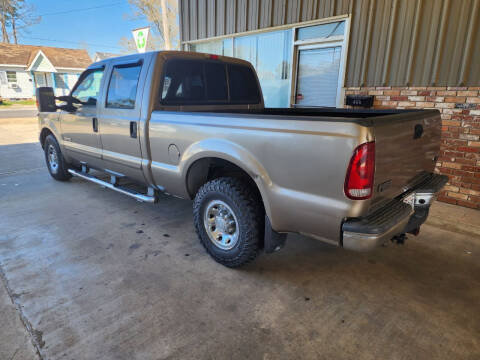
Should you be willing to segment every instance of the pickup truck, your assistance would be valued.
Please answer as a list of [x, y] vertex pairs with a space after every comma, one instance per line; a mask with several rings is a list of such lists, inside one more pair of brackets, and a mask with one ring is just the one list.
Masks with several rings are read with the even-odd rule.
[[77, 176], [145, 202], [157, 202], [161, 192], [193, 200], [193, 220], [198, 237], [208, 253], [224, 266], [237, 267], [251, 261], [262, 251], [270, 253], [284, 247], [287, 233], [299, 233], [351, 250], [369, 250], [392, 239], [402, 242], [406, 233], [418, 234], [437, 192], [445, 185], [447, 178], [434, 173], [440, 142], [440, 116], [437, 110], [363, 110], [324, 108], [265, 108], [258, 78], [251, 64], [240, 59], [188, 52], [162, 51], [118, 57], [94, 63], [83, 72], [69, 95], [55, 98], [52, 88], [37, 88], [39, 115], [40, 141], [51, 177], [63, 182]]

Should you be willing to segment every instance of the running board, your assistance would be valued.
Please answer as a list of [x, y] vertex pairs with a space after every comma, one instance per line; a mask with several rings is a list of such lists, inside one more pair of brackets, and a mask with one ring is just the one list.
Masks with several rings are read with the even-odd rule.
[[85, 172], [80, 172], [73, 169], [68, 169], [69, 173], [75, 176], [77, 176], [91, 182], [95, 183], [104, 187], [110, 189], [128, 196], [132, 197], [141, 202], [155, 203], [158, 202], [158, 198], [156, 190], [150, 187], [148, 189], [148, 194], [144, 194], [136, 192], [130, 189], [116, 185], [118, 182], [111, 183], [101, 180]]

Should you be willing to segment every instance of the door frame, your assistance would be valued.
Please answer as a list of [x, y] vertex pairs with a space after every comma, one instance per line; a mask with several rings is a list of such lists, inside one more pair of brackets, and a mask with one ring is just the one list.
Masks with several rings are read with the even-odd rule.
[[350, 16], [341, 19], [332, 19], [332, 21], [324, 22], [321, 24], [344, 21], [345, 25], [344, 35], [333, 36], [329, 38], [324, 38], [304, 40], [296, 40], [297, 30], [306, 26], [298, 26], [294, 27], [292, 32], [293, 40], [293, 44], [291, 74], [290, 103], [290, 107], [296, 107], [296, 93], [298, 84], [297, 80], [299, 60], [299, 52], [302, 50], [341, 46], [341, 52], [337, 90], [336, 102], [335, 106], [338, 108], [344, 108], [344, 89], [346, 70], [350, 29]]
[[47, 75], [46, 77], [46, 72], [40, 71], [34, 71], [35, 84], [37, 88], [39, 84], [38, 85], [37, 77], [41, 77], [45, 85], [43, 86], [48, 86]]
[[[152, 60], [152, 56], [136, 56], [128, 58], [120, 58], [110, 60], [105, 71], [105, 86], [101, 103], [97, 103], [98, 109], [99, 134], [102, 145], [102, 152], [103, 166], [104, 170], [108, 172], [126, 176], [137, 181], [144, 182], [144, 160], [148, 155], [143, 146], [144, 138], [143, 130], [149, 116], [148, 108], [148, 103], [143, 103], [146, 98], [148, 102], [149, 97], [144, 97], [145, 88], [151, 79], [149, 75], [150, 67]], [[137, 89], [135, 97], [135, 104], [133, 108], [125, 108], [107, 107], [108, 92], [115, 67], [127, 67], [140, 65], [141, 67], [137, 84]], [[138, 154], [130, 154], [112, 150], [110, 146], [111, 140], [106, 139], [106, 135], [111, 136], [111, 134], [105, 134], [105, 129], [111, 130], [114, 126], [111, 124], [119, 120], [130, 123], [135, 121], [137, 134], [135, 138], [127, 138], [137, 144]], [[128, 126], [117, 127], [117, 130], [124, 131], [123, 136], [130, 136], [128, 132]]]
[[299, 63], [300, 51], [305, 50], [312, 50], [325, 48], [329, 48], [340, 47], [341, 54], [340, 59], [339, 70], [339, 74], [337, 84], [335, 107], [339, 107], [339, 102], [341, 102], [343, 98], [341, 92], [343, 81], [342, 76], [342, 60], [343, 54], [342, 41], [330, 41], [328, 42], [323, 42], [318, 44], [302, 45], [296, 46], [294, 55], [295, 57], [295, 75], [292, 74], [292, 80], [293, 86], [291, 100], [291, 107], [308, 107], [308, 105], [304, 106], [298, 105], [296, 103], [296, 96], [298, 85], [298, 79]]
[[[103, 72], [96, 105], [85, 105], [81, 106], [77, 111], [69, 112], [63, 109], [59, 115], [60, 124], [62, 127], [62, 141], [67, 155], [76, 160], [79, 154], [83, 156], [88, 165], [94, 168], [98, 168], [101, 164], [102, 158], [102, 150], [101, 139], [99, 133], [93, 131], [93, 118], [98, 118], [99, 104], [103, 99], [103, 95], [104, 91], [106, 70], [105, 65], [100, 65], [87, 68], [79, 76], [74, 86], [68, 92], [68, 96], [72, 96], [73, 93], [88, 74], [97, 71], [102, 70]], [[95, 146], [85, 145], [66, 135], [70, 130], [69, 125], [65, 117], [73, 117], [77, 115], [76, 124], [85, 125], [85, 129], [90, 129], [87, 135], [96, 140]], [[71, 123], [76, 120], [68, 119]], [[84, 109], [88, 111], [83, 112]]]

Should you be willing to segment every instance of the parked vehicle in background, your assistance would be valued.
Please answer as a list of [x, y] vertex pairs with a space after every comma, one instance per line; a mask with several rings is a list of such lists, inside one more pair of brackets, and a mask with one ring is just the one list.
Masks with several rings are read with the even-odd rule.
[[[417, 234], [437, 193], [447, 181], [446, 177], [433, 173], [439, 148], [440, 132], [440, 115], [436, 110], [386, 110], [366, 111], [325, 108], [264, 108], [261, 90], [253, 67], [247, 61], [214, 55], [173, 51], [141, 54], [109, 59], [92, 64], [81, 76], [69, 96], [58, 98], [65, 103], [57, 107], [51, 88], [42, 88], [38, 90], [40, 138], [49, 171], [54, 179], [64, 181], [75, 175], [143, 201], [158, 202], [158, 191], [193, 200], [194, 224], [201, 242], [215, 260], [227, 266], [236, 267], [254, 259], [261, 249], [270, 253], [283, 247], [287, 233], [301, 233], [335, 245], [355, 250], [369, 250], [395, 237], [401, 241], [405, 233]], [[132, 181], [145, 187], [145, 192], [136, 191], [129, 185]]]

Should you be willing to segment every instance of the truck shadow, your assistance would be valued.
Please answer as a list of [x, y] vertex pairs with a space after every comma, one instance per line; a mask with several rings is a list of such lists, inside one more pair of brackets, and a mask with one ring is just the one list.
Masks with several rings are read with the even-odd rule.
[[318, 294], [324, 294], [326, 290], [332, 294], [344, 294], [348, 296], [370, 293], [382, 297], [398, 296], [406, 301], [414, 300], [421, 301], [460, 303], [465, 306], [473, 306], [480, 295], [480, 242], [470, 242], [468, 236], [426, 226], [422, 234], [415, 239], [412, 235], [405, 245], [397, 245], [392, 243], [367, 253], [357, 253], [323, 243], [298, 235], [289, 235], [286, 247], [279, 252], [268, 256], [261, 256], [253, 263], [240, 270], [253, 277], [261, 277], [269, 281], [287, 284], [294, 287], [306, 297], [311, 298]]

